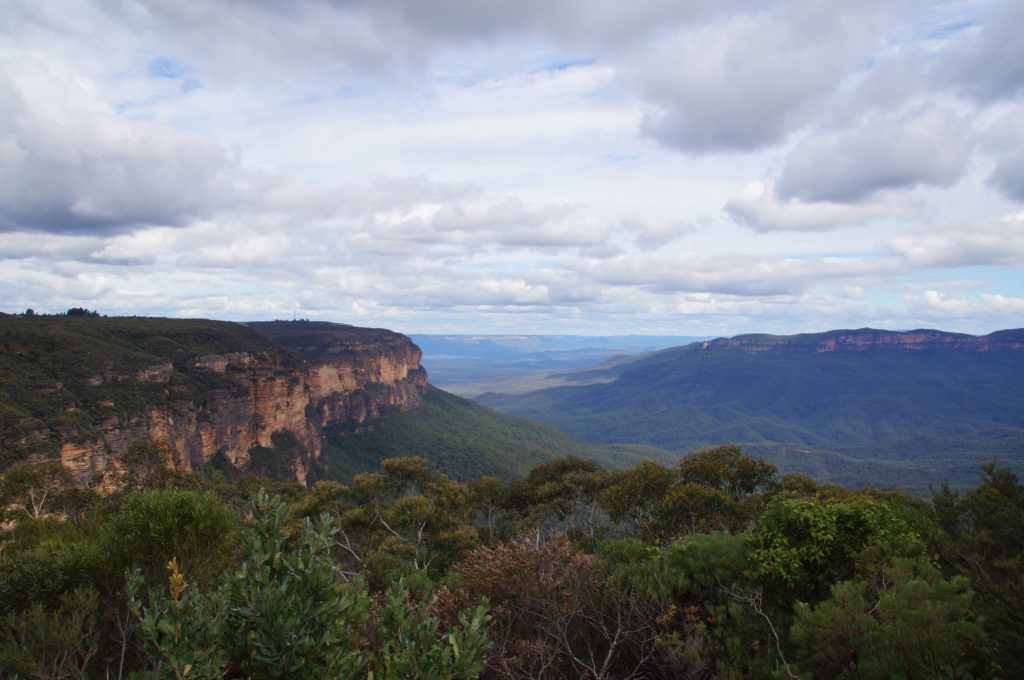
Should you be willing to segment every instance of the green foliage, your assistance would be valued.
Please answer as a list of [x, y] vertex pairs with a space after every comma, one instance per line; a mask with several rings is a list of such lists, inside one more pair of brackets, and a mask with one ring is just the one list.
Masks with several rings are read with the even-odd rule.
[[886, 569], [880, 582], [865, 580], [842, 581], [832, 586], [829, 598], [814, 606], [798, 603], [793, 631], [805, 667], [817, 677], [840, 678], [962, 678], [987, 676], [983, 659], [986, 635], [971, 604], [972, 595], [966, 578], [943, 579], [935, 568], [914, 561], [898, 560]]
[[271, 447], [257, 446], [252, 447], [248, 452], [249, 456], [248, 472], [270, 479], [280, 481], [295, 481], [296, 477], [291, 465], [298, 459], [303, 450], [296, 437], [293, 433], [287, 430], [279, 430], [271, 434]]
[[673, 470], [650, 460], [612, 474], [600, 496], [601, 505], [614, 522], [628, 524], [625, 529], [649, 539], [667, 540], [685, 533], [705, 532], [717, 529], [737, 530], [753, 522], [769, 498], [778, 488], [773, 464], [747, 457], [735, 444], [700, 451], [681, 458]]
[[[487, 647], [485, 606], [478, 606], [470, 618], [462, 616], [460, 626], [439, 634], [438, 621], [428, 614], [425, 602], [414, 603], [404, 585], [396, 585], [369, 625], [371, 599], [361, 578], [347, 579], [338, 570], [331, 553], [340, 528], [325, 514], [315, 522], [306, 517], [296, 535], [288, 534], [289, 512], [284, 502], [260, 492], [253, 501], [254, 522], [243, 532], [245, 561], [223, 576], [216, 590], [206, 593], [189, 583], [175, 560], [169, 562], [168, 594], [155, 594], [144, 608], [135, 595], [140, 579], [136, 575], [128, 586], [140, 630], [163, 665], [174, 678], [238, 676], [259, 679], [291, 678], [356, 677], [368, 666], [376, 678], [474, 678], [482, 668], [482, 656]], [[371, 640], [360, 639], [358, 630], [372, 626]]]
[[163, 582], [167, 562], [175, 557], [191, 581], [204, 585], [212, 583], [233, 561], [237, 548], [237, 519], [214, 493], [171, 488], [132, 494], [126, 497], [114, 513], [104, 521], [100, 534], [99, 543], [109, 573], [115, 577], [124, 573], [126, 569], [139, 569], [146, 584], [153, 585]]
[[753, 538], [755, 550], [752, 556], [755, 574], [760, 578], [806, 601], [818, 601], [826, 595], [830, 584], [857, 576], [875, 574], [894, 557], [924, 558], [925, 546], [919, 535], [886, 503], [875, 499], [854, 497], [849, 499], [781, 498], [773, 502], [762, 516]]
[[11, 612], [0, 616], [0, 676], [41, 680], [67, 680], [88, 678], [87, 671], [98, 649], [97, 612], [99, 605], [98, 592], [89, 588], [77, 588], [61, 596], [55, 611], [48, 611], [39, 600], [20, 613]]
[[551, 522], [573, 534], [579, 534], [594, 538], [600, 509], [599, 499], [608, 481], [608, 473], [594, 461], [568, 456], [535, 466], [524, 478], [509, 485], [506, 498], [506, 506], [518, 521], [519, 527], [525, 529], [541, 526]]
[[775, 490], [777, 484], [774, 479], [776, 471], [775, 466], [768, 462], [745, 455], [739, 446], [732, 444], [695, 452], [681, 458], [678, 465], [680, 481], [720, 490], [736, 501], [755, 494], [768, 494]]
[[649, 539], [655, 539], [660, 533], [661, 501], [675, 480], [675, 475], [671, 469], [654, 461], [645, 461], [622, 470], [612, 472], [605, 488], [600, 495], [601, 504], [611, 520], [617, 523], [629, 522], [631, 530]]
[[4, 519], [2, 511], [7, 510], [10, 515], [10, 508], [15, 508], [13, 515], [19, 518], [27, 516], [37, 520], [55, 507], [60, 507], [61, 495], [72, 486], [72, 474], [59, 462], [44, 462], [42, 463], [23, 463], [9, 469], [0, 478], [0, 520]]
[[1014, 473], [993, 463], [983, 467], [983, 482], [960, 497], [945, 489], [936, 496], [934, 502], [939, 521], [950, 533], [949, 545], [945, 553], [947, 565], [970, 578], [980, 606], [986, 614], [986, 630], [993, 647], [996, 665], [1007, 673], [1018, 667], [1024, 657], [1024, 487]]
[[400, 580], [388, 592], [374, 622], [379, 635], [375, 646], [379, 651], [371, 657], [369, 680], [459, 680], [477, 678], [485, 667], [484, 654], [491, 646], [486, 634], [486, 624], [490, 619], [487, 604], [480, 604], [469, 617], [464, 611], [458, 614], [459, 626], [448, 630], [438, 640], [439, 620], [429, 614], [428, 602], [415, 600]]
[[370, 600], [359, 584], [347, 584], [338, 578], [329, 553], [332, 530], [326, 522], [315, 525], [307, 519], [293, 549], [287, 550], [285, 527], [289, 509], [279, 500], [259, 494], [254, 501], [253, 512], [259, 519], [242, 534], [246, 557], [240, 567], [225, 574], [217, 590], [207, 595], [186, 581], [175, 560], [169, 562], [169, 595], [153, 596], [149, 607], [144, 607], [133, 597], [133, 606], [143, 634], [177, 678], [192, 673], [199, 677], [219, 677], [222, 668], [252, 678], [319, 677], [352, 677], [364, 662], [348, 632], [348, 626], [365, 620]]
[[651, 462], [611, 473], [582, 458], [561, 458], [538, 465], [522, 480], [506, 485], [494, 476], [460, 483], [417, 456], [384, 459], [379, 471], [357, 474], [350, 485], [320, 480], [312, 490], [249, 476], [165, 474], [159, 447], [144, 443], [125, 459], [123, 490], [32, 513], [16, 512], [19, 521], [0, 536], [0, 677], [325, 677], [428, 678], [514, 677], [572, 678], [1015, 677], [1021, 658], [1024, 489], [1014, 473], [991, 464], [981, 485], [962, 494], [944, 486], [930, 503], [892, 491], [848, 489], [788, 475], [777, 484], [772, 467], [729, 446], [701, 452], [670, 467]]
[[[365, 568], [373, 584], [384, 586], [397, 573], [406, 569], [439, 574], [479, 542], [479, 534], [470, 523], [474, 514], [469, 487], [435, 470], [421, 457], [401, 457], [383, 460], [384, 473], [364, 473], [356, 476], [351, 492], [351, 504], [341, 514], [340, 521], [349, 555]], [[359, 543], [354, 546], [351, 538], [360, 535]], [[355, 569], [359, 565], [349, 562]]]
[[21, 536], [0, 553], [0, 614], [21, 612], [38, 604], [49, 610], [57, 609], [62, 597], [79, 587], [87, 587], [102, 580], [104, 554], [96, 542], [70, 531], [62, 531], [57, 527], [37, 527], [34, 537]]

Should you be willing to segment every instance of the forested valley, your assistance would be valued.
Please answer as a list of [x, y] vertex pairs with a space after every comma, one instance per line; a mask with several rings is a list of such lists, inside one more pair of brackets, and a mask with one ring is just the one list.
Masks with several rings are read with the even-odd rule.
[[140, 440], [121, 456], [117, 474], [103, 495], [77, 487], [58, 462], [25, 462], [7, 470], [1, 482], [6, 519], [0, 545], [0, 677], [9, 678], [798, 678], [910, 678], [1019, 677], [1024, 646], [1024, 489], [1016, 475], [993, 462], [981, 469], [981, 483], [961, 493], [942, 485], [925, 498], [884, 490], [820, 484], [726, 445], [685, 455], [674, 466], [649, 461], [613, 472], [582, 458], [566, 457], [541, 464], [509, 484], [492, 477], [456, 482], [416, 456], [386, 459], [380, 471], [355, 474], [350, 484], [322, 480], [310, 488], [210, 467], [204, 474], [168, 471], [161, 445]]

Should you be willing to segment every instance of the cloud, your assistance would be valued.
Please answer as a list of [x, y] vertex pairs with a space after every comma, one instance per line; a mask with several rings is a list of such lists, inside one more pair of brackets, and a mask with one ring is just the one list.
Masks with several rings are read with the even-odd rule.
[[808, 202], [798, 198], [780, 199], [770, 187], [758, 181], [748, 185], [740, 195], [729, 199], [722, 208], [734, 222], [758, 232], [822, 232], [860, 226], [872, 221], [906, 214], [911, 210], [911, 206], [890, 202], [869, 202], [852, 204], [829, 201]]
[[600, 247], [606, 243], [610, 230], [609, 226], [603, 222], [577, 214], [577, 206], [550, 204], [530, 206], [514, 196], [501, 199], [472, 202], [453, 202], [435, 206], [426, 205], [413, 210], [411, 214], [395, 216], [390, 214], [376, 215], [371, 219], [369, 231], [379, 238], [416, 242], [424, 245], [437, 244], [454, 244], [479, 247], [496, 246], [531, 248], [549, 248]]
[[908, 306], [927, 318], [947, 320], [952, 319], [966, 319], [974, 321], [980, 318], [995, 317], [1000, 319], [999, 324], [1004, 324], [1008, 321], [1014, 323], [1013, 319], [1024, 311], [1024, 297], [995, 294], [983, 294], [971, 296], [962, 296], [950, 295], [934, 290], [929, 290], [919, 295], [905, 297], [904, 299]]
[[996, 120], [983, 134], [982, 143], [994, 157], [994, 166], [988, 180], [990, 185], [1009, 199], [1024, 203], [1024, 105], [1019, 104], [1012, 107]]
[[628, 233], [638, 247], [644, 250], [656, 249], [692, 233], [697, 229], [694, 225], [677, 221], [660, 219], [649, 216], [623, 218], [621, 224], [622, 228]]
[[891, 271], [892, 263], [864, 258], [819, 257], [809, 258], [795, 258], [737, 254], [708, 257], [695, 254], [659, 253], [625, 256], [590, 265], [588, 273], [598, 282], [619, 286], [637, 286], [664, 293], [712, 293], [751, 297], [798, 295], [825, 281], [855, 279]]
[[179, 225], [240, 200], [239, 167], [217, 144], [164, 127], [129, 121], [101, 101], [91, 83], [58, 63], [26, 57], [0, 59], [0, 230], [30, 230], [63, 233], [90, 233], [125, 230], [148, 224]]
[[1021, 39], [1020, 26], [1024, 25], [1024, 4], [1016, 0], [1003, 0], [992, 5], [980, 18], [980, 26], [973, 30], [961, 32], [934, 64], [933, 77], [935, 82], [981, 102], [988, 102], [1013, 99], [1024, 92], [1024, 43]]
[[856, 68], [878, 35], [879, 15], [870, 4], [859, 4], [856, 14], [833, 6], [816, 6], [812, 3], [792, 3], [767, 10], [738, 13], [697, 28], [672, 32], [642, 53], [625, 72], [622, 80], [654, 106], [644, 121], [644, 131], [662, 143], [686, 151], [698, 152], [751, 150], [779, 142], [810, 119], [814, 106], [835, 91], [846, 75]]
[[1024, 203], [1024, 150], [1017, 151], [1001, 155], [996, 161], [996, 165], [990, 177], [990, 184], [1007, 197], [1018, 202]]
[[969, 126], [963, 118], [944, 109], [920, 108], [908, 111], [873, 115], [854, 128], [833, 133], [808, 136], [801, 140], [787, 157], [775, 188], [780, 198], [806, 201], [848, 203], [860, 202], [881, 190], [907, 188], [922, 184], [947, 186], [960, 179], [972, 150], [972, 140]]
[[936, 268], [990, 266], [1024, 266], [1024, 213], [1017, 213], [998, 220], [989, 221], [983, 224], [956, 228], [950, 227], [940, 229], [922, 230], [889, 239], [880, 244], [880, 251], [886, 254], [894, 255], [916, 268]]

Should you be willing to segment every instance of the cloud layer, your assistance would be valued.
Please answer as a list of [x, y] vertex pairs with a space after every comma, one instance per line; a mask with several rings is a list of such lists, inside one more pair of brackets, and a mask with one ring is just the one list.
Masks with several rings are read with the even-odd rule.
[[304, 316], [395, 327], [400, 330], [712, 334], [759, 330], [787, 332], [841, 326], [939, 326], [978, 332], [1019, 324], [1024, 295], [1024, 56], [1016, 28], [1024, 19], [1017, 2], [864, 2], [841, 9], [810, 0], [750, 2], [594, 2], [455, 2], [303, 0], [290, 3], [24, 0], [0, 13], [0, 309], [91, 307], [109, 313], [143, 313], [242, 319]]

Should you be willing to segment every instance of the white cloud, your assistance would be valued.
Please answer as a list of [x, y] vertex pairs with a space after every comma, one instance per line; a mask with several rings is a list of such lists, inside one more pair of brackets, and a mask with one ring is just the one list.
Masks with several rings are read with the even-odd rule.
[[629, 255], [590, 265], [588, 273], [604, 284], [647, 287], [655, 291], [689, 293], [717, 293], [740, 296], [798, 295], [817, 285], [831, 280], [860, 279], [892, 270], [892, 263], [865, 258], [820, 257], [808, 258], [767, 257], [757, 255], [735, 254], [708, 257], [693, 253], [660, 253]]
[[884, 241], [881, 245], [882, 252], [898, 256], [912, 266], [922, 268], [991, 266], [1024, 266], [1024, 213], [1017, 213], [998, 220], [993, 220], [986, 223], [955, 228], [950, 227], [916, 231]]

